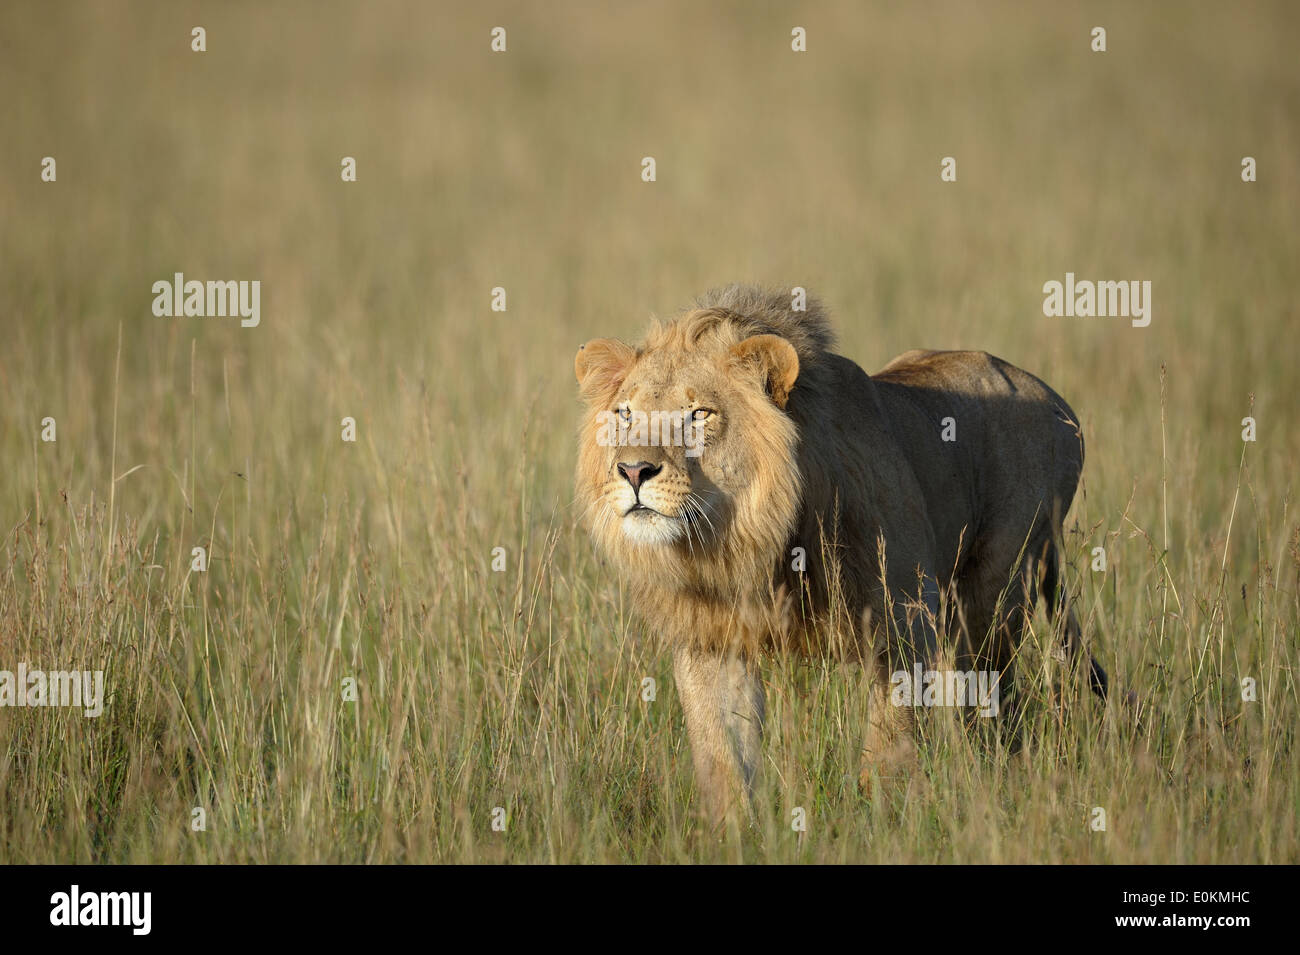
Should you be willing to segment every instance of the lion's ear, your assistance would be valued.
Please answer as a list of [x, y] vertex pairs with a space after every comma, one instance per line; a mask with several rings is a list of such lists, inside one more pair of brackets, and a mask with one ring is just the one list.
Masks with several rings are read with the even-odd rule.
[[784, 338], [771, 334], [761, 334], [746, 339], [731, 348], [731, 354], [741, 362], [758, 364], [765, 376], [768, 393], [777, 406], [784, 409], [799, 372], [799, 359], [794, 347]]
[[575, 374], [583, 397], [589, 401], [607, 402], [618, 390], [635, 358], [635, 351], [628, 345], [615, 339], [603, 338], [590, 341], [580, 347], [575, 358]]

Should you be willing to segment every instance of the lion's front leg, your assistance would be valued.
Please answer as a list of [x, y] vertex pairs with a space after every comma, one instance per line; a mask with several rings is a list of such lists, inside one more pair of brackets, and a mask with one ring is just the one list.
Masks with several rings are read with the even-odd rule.
[[674, 653], [674, 672], [678, 693], [682, 701], [697, 779], [711, 819], [720, 824], [738, 804], [752, 817], [752, 790], [761, 755], [764, 697], [761, 676], [757, 662], [735, 654], [714, 653], [688, 648], [678, 648]]
[[895, 674], [902, 674], [910, 685], [918, 667], [922, 673], [935, 666], [939, 650], [936, 625], [939, 608], [938, 584], [926, 574], [921, 581], [919, 598], [895, 601], [884, 612], [889, 628], [888, 633], [878, 633], [868, 672], [871, 688], [868, 704], [868, 724], [864, 739], [859, 783], [869, 793], [873, 773], [883, 780], [905, 780], [912, 776], [917, 764], [917, 740], [920, 730], [918, 709], [912, 705], [899, 705], [894, 698]]

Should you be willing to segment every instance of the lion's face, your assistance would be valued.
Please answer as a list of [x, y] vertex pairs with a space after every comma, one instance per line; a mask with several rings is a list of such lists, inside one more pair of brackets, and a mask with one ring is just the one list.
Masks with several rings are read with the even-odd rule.
[[798, 481], [793, 459], [795, 428], [782, 410], [799, 369], [794, 349], [784, 339], [764, 334], [739, 341], [715, 324], [706, 324], [703, 331], [652, 336], [640, 350], [606, 338], [590, 342], [579, 351], [574, 367], [589, 407], [579, 437], [578, 499], [593, 534], [615, 557], [666, 553], [702, 560], [754, 524], [768, 524], [764, 538], [785, 535], [793, 518], [787, 500]]
[[[598, 415], [597, 433], [587, 436], [599, 449], [600, 482], [596, 519], [614, 522], [624, 539], [635, 544], [660, 545], [703, 539], [712, 520], [723, 517], [726, 501], [744, 489], [747, 452], [736, 429], [743, 426], [744, 402], [735, 401], [734, 389], [709, 361], [697, 357], [680, 364], [662, 350], [635, 360], [604, 415]], [[739, 420], [735, 408], [743, 409]]]

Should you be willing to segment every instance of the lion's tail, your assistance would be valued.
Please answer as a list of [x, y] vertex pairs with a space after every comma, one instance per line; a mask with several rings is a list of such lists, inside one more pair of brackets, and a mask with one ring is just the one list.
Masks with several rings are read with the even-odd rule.
[[1109, 683], [1107, 674], [1093, 655], [1084, 647], [1080, 626], [1060, 579], [1060, 550], [1057, 542], [1053, 541], [1048, 544], [1044, 561], [1043, 589], [1049, 621], [1055, 621], [1057, 615], [1063, 613], [1065, 617], [1062, 633], [1063, 647], [1072, 666], [1086, 652], [1089, 667], [1089, 683], [1092, 691], [1104, 700], [1107, 696]]

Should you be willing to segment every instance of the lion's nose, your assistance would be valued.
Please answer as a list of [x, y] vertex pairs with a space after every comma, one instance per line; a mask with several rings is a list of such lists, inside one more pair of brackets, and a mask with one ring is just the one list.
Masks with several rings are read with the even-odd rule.
[[662, 471], [662, 466], [654, 465], [649, 462], [643, 461], [631, 464], [619, 463], [617, 466], [618, 470], [636, 491], [641, 485]]

